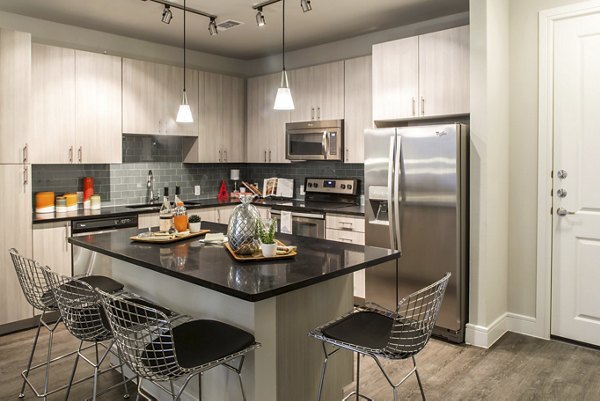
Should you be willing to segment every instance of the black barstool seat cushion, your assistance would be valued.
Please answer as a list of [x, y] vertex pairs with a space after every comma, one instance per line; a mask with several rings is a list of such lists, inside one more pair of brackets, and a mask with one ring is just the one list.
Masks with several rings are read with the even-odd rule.
[[[254, 336], [246, 331], [218, 321], [201, 319], [187, 322], [173, 329], [173, 339], [177, 360], [180, 366], [187, 369], [192, 369], [243, 350], [255, 343]], [[169, 341], [169, 335], [164, 335], [147, 346], [142, 359], [147, 366], [154, 366], [153, 359], [161, 358], [161, 364], [168, 363], [174, 363], [172, 352], [173, 345]]]
[[116, 281], [111, 278], [105, 276], [95, 275], [88, 276], [78, 277], [77, 279], [87, 283], [93, 288], [97, 288], [105, 292], [110, 293], [114, 293], [120, 291], [124, 288], [124, 285]]
[[366, 311], [361, 311], [352, 314], [339, 321], [336, 322], [322, 330], [322, 333], [329, 338], [362, 347], [377, 349], [383, 349], [387, 344], [390, 336], [393, 323], [393, 319], [374, 312]]

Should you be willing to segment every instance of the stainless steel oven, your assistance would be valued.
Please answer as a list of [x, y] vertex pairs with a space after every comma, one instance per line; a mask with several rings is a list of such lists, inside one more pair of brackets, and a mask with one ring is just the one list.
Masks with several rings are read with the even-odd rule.
[[[292, 228], [292, 234], [297, 235], [323, 239], [325, 238], [325, 213], [310, 212], [306, 213], [300, 212], [291, 212]], [[271, 210], [271, 217], [277, 220], [278, 228], [279, 232], [281, 229], [281, 210]]]
[[288, 123], [286, 125], [286, 158], [289, 160], [343, 160], [344, 140], [343, 125], [343, 120], [317, 120], [315, 121]]

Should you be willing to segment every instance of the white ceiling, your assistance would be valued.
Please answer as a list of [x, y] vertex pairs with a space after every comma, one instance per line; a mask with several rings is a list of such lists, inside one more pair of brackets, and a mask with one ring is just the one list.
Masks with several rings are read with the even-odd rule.
[[[311, 0], [313, 11], [304, 14], [300, 7], [300, 0], [286, 0], [286, 50], [292, 50], [316, 45], [380, 30], [467, 11], [469, 0]], [[162, 5], [150, 1], [132, 0], [0, 0], [0, 10], [33, 17], [175, 46], [182, 46], [182, 11], [173, 8], [174, 20], [168, 25], [161, 22]], [[218, 16], [217, 22], [232, 19], [246, 23], [241, 26], [220, 33], [216, 36], [209, 36], [207, 28], [209, 19], [193, 14], [187, 15], [188, 35], [188, 47], [195, 50], [243, 59], [253, 59], [279, 52], [281, 47], [281, 2], [269, 6], [264, 9], [267, 25], [260, 28], [256, 26], [255, 14], [251, 6], [260, 2], [252, 0], [187, 0], [187, 7], [199, 9]], [[182, 5], [184, 0], [173, 0]]]

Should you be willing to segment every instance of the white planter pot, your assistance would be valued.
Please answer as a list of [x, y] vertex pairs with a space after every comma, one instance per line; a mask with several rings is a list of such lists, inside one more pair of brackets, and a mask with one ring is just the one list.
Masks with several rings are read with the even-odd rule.
[[191, 233], [195, 233], [200, 231], [201, 229], [201, 222], [196, 222], [198, 223], [189, 223], [189, 229]]
[[261, 250], [264, 257], [272, 257], [276, 256], [277, 246], [277, 244], [273, 243], [275, 244], [261, 244]]

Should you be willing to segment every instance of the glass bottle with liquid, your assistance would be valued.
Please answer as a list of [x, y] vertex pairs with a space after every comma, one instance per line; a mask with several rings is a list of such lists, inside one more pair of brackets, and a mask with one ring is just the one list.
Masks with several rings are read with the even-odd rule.
[[172, 228], [173, 213], [169, 199], [168, 200], [169, 195], [169, 191], [168, 187], [165, 187], [164, 190], [163, 202], [159, 214], [159, 232], [167, 232]]
[[179, 192], [179, 187], [176, 187], [175, 204], [174, 215], [173, 220], [175, 229], [179, 232], [184, 232], [188, 230], [188, 220], [187, 211], [185, 207], [183, 202], [179, 197], [180, 193]]

